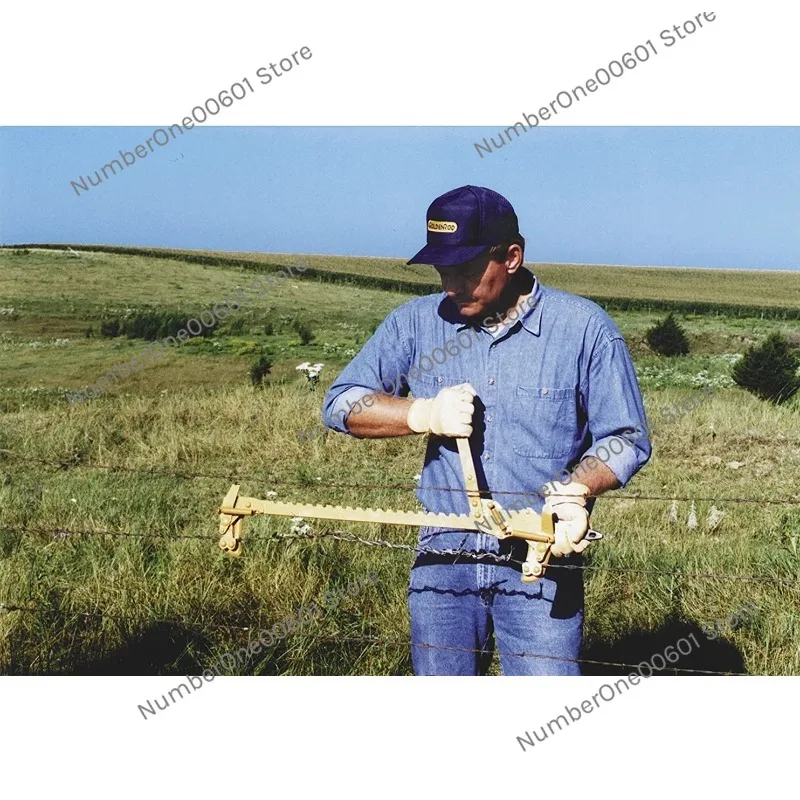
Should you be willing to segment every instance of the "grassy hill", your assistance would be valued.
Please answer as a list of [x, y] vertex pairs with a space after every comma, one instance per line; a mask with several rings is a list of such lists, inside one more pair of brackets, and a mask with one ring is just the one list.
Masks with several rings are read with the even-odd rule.
[[[30, 253], [0, 252], [0, 603], [25, 609], [0, 614], [0, 671], [8, 673], [198, 673], [214, 659], [324, 594], [376, 570], [379, 583], [347, 598], [304, 631], [289, 635], [235, 671], [271, 674], [404, 674], [410, 671], [406, 590], [411, 552], [326, 538], [277, 539], [291, 534], [288, 520], [262, 517], [248, 522], [249, 541], [240, 560], [229, 560], [218, 549], [215, 510], [234, 478], [254, 497], [277, 491], [278, 499], [412, 509], [424, 444], [420, 437], [361, 441], [335, 434], [301, 444], [297, 432], [318, 422], [323, 391], [390, 310], [433, 284], [431, 270], [378, 259], [307, 256], [310, 276], [286, 282], [216, 328], [212, 337], [193, 339], [120, 384], [111, 394], [71, 408], [63, 391], [86, 384], [147, 346], [143, 340], [100, 336], [102, 321], [153, 309], [193, 317], [253, 280], [252, 272], [298, 262], [293, 255], [105, 251], [81, 247], [78, 257], [39, 247]], [[607, 538], [589, 549], [585, 659], [635, 663], [676, 640], [676, 633], [725, 617], [751, 599], [761, 611], [722, 641], [707, 642], [684, 668], [800, 675], [798, 593], [800, 518], [800, 422], [797, 403], [770, 407], [732, 385], [729, 367], [746, 348], [776, 330], [796, 334], [799, 323], [750, 309], [756, 307], [798, 309], [800, 277], [791, 274], [536, 265], [543, 282], [586, 295], [605, 294], [637, 308], [610, 311], [631, 346], [654, 432], [654, 458], [626, 489], [599, 501], [592, 522]], [[669, 360], [653, 355], [642, 341], [662, 302], [715, 304], [713, 311], [678, 314], [693, 344], [691, 356]], [[368, 540], [414, 544], [415, 529], [355, 523], [339, 526]], [[718, 389], [709, 402], [673, 422], [662, 421], [661, 409], [709, 383]], [[252, 388], [246, 373], [254, 358], [269, 352], [274, 366], [264, 389]], [[294, 367], [302, 361], [324, 362], [321, 384], [313, 391]], [[669, 523], [673, 497], [693, 498], [698, 528], [687, 528], [692, 499], [676, 501], [677, 524]], [[312, 329], [314, 339], [303, 345], [295, 328], [299, 321]], [[334, 527], [309, 519], [313, 534], [331, 533]], [[707, 527], [712, 507], [725, 513], [716, 528]], [[585, 673], [615, 669], [585, 663]]]
[[[787, 319], [800, 319], [800, 274], [787, 271], [708, 270], [683, 268], [627, 267], [604, 265], [544, 264], [526, 262], [545, 284], [593, 299], [608, 309], [627, 310], [669, 310], [693, 313], [725, 313], [738, 316], [754, 315]], [[439, 284], [432, 266], [408, 265], [401, 259], [337, 256], [303, 255], [305, 262], [310, 268], [305, 277], [326, 282], [337, 282], [415, 294], [424, 294], [438, 290]], [[56, 249], [69, 256], [65, 248], [70, 247], [81, 253], [100, 252], [174, 260], [220, 267], [239, 266], [244, 270], [275, 271], [294, 257], [289, 254], [178, 250], [162, 248], [142, 248], [101, 245], [21, 245], [17, 248]]]

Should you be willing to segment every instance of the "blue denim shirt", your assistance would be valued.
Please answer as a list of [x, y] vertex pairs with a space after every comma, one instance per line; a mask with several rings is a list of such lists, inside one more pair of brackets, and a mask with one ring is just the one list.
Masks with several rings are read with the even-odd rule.
[[[536, 280], [533, 289], [533, 303], [521, 313], [521, 318], [495, 337], [483, 327], [468, 324], [444, 293], [413, 299], [391, 312], [359, 353], [333, 382], [324, 400], [323, 420], [326, 427], [346, 433], [348, 409], [367, 394], [382, 393], [430, 398], [446, 387], [469, 382], [477, 392], [471, 444], [481, 489], [538, 493], [523, 504], [540, 512], [544, 500], [542, 486], [624, 432], [634, 429], [647, 430], [643, 403], [628, 348], [616, 325], [598, 305], [581, 297], [543, 286]], [[467, 492], [439, 491], [430, 487], [465, 488], [456, 442], [452, 437], [429, 436], [417, 497], [428, 511], [468, 514]], [[623, 485], [650, 459], [651, 446], [646, 434], [618, 453], [610, 451], [606, 463]], [[511, 494], [495, 496], [502, 505], [510, 505]]]

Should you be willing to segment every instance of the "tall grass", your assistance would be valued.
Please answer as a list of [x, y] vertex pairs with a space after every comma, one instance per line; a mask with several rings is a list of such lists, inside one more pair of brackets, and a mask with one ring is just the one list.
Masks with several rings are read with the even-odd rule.
[[[281, 500], [414, 508], [413, 488], [422, 457], [422, 439], [356, 440], [338, 434], [299, 444], [295, 431], [318, 420], [320, 398], [299, 383], [264, 390], [188, 391], [156, 398], [101, 399], [69, 411], [61, 407], [20, 415], [14, 433], [4, 435], [2, 469], [11, 482], [0, 488], [0, 602], [41, 607], [44, 611], [6, 614], [0, 668], [6, 672], [186, 671], [199, 669], [216, 655], [245, 643], [253, 628], [268, 628], [331, 587], [341, 587], [374, 569], [381, 578], [377, 586], [346, 602], [308, 630], [315, 636], [293, 635], [239, 669], [292, 674], [401, 674], [410, 671], [407, 646], [358, 644], [346, 638], [368, 636], [401, 643], [409, 641], [405, 589], [412, 557], [408, 553], [327, 540], [258, 541], [260, 537], [289, 532], [289, 520], [261, 517], [248, 520], [244, 555], [233, 561], [218, 550], [215, 510], [235, 476], [240, 476], [243, 492], [256, 497], [275, 490]], [[607, 535], [591, 552], [590, 565], [612, 570], [587, 572], [587, 655], [609, 654], [623, 642], [628, 659], [640, 654], [631, 643], [645, 633], [655, 635], [675, 618], [699, 625], [730, 613], [750, 598], [762, 609], [753, 624], [730, 634], [736, 659], [724, 658], [710, 666], [772, 674], [798, 674], [798, 592], [782, 585], [635, 573], [626, 570], [755, 575], [782, 580], [797, 580], [800, 508], [705, 501], [695, 504], [701, 528], [687, 531], [688, 503], [680, 502], [680, 526], [668, 524], [669, 501], [600, 500], [592, 522]], [[655, 432], [656, 459], [628, 488], [635, 493], [701, 497], [786, 497], [795, 491], [800, 435], [796, 411], [767, 407], [738, 390], [719, 392], [696, 412]], [[413, 544], [417, 533], [403, 526], [351, 524], [342, 527], [369, 538]], [[140, 538], [33, 534], [15, 531], [20, 526], [59, 530], [122, 530], [146, 534]], [[319, 484], [404, 484], [408, 491], [327, 488]], [[17, 462], [7, 451], [24, 457], [75, 465], [66, 470]], [[726, 511], [721, 525], [710, 533], [703, 525], [712, 504]], [[151, 469], [222, 476], [186, 478], [146, 473]], [[86, 463], [114, 464], [132, 472], [88, 469]], [[36, 499], [16, 487], [23, 482], [43, 487]], [[202, 538], [174, 541], [154, 535], [196, 535]], [[309, 520], [314, 531], [330, 529], [325, 522]], [[682, 392], [659, 392], [659, 400], [682, 396]], [[725, 464], [737, 458], [745, 465], [735, 470]], [[80, 612], [103, 612], [103, 617], [83, 617]]]

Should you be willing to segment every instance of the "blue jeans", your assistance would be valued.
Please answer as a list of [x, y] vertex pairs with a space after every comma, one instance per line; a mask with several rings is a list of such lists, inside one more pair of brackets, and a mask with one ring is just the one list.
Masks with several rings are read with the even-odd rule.
[[[484, 675], [491, 661], [494, 637], [504, 675], [580, 675], [579, 665], [574, 660], [580, 655], [583, 621], [583, 587], [582, 570], [548, 569], [545, 577], [534, 583], [521, 583], [521, 566], [517, 563], [498, 563], [495, 559], [419, 553], [412, 569], [408, 595], [411, 624], [412, 663], [416, 675]], [[499, 540], [491, 535], [464, 531], [444, 531], [439, 528], [421, 528], [419, 541], [422, 548], [467, 550], [471, 553], [495, 553], [521, 562], [526, 559], [527, 545], [518, 539]], [[550, 560], [555, 564], [582, 564], [582, 556]]]

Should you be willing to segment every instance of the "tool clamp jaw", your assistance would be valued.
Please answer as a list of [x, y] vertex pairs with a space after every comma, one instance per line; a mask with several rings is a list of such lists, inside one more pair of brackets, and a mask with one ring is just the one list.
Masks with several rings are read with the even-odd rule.
[[501, 539], [512, 537], [527, 539], [528, 551], [527, 556], [522, 566], [522, 581], [528, 583], [538, 581], [543, 575], [550, 558], [552, 545], [555, 541], [555, 526], [554, 515], [549, 513], [536, 516], [532, 510], [527, 511], [532, 523], [537, 518], [527, 531], [517, 520], [527, 514], [523, 511], [513, 517], [497, 501], [481, 497], [474, 466], [474, 462], [468, 438], [457, 438], [457, 444], [466, 486], [470, 512], [479, 530]]
[[260, 506], [261, 501], [255, 498], [244, 498], [239, 496], [240, 485], [233, 484], [224, 498], [219, 510], [219, 530], [220, 536], [219, 547], [230, 555], [237, 557], [241, 555], [242, 549], [243, 517], [261, 513]]

